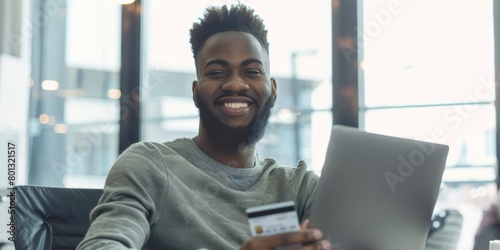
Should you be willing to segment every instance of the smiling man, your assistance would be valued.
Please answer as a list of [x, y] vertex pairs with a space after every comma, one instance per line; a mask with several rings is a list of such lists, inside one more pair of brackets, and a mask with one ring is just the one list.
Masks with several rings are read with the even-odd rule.
[[[276, 81], [269, 76], [269, 62], [266, 51], [256, 38], [249, 33], [236, 31], [225, 31], [213, 35], [208, 38], [201, 49], [196, 55], [196, 64], [198, 81], [193, 81], [193, 92], [195, 104], [199, 108], [201, 124], [196, 142], [200, 149], [221, 163], [232, 162], [234, 167], [253, 167], [256, 142], [263, 137], [271, 111], [276, 99]], [[192, 34], [194, 38], [200, 30], [193, 29]], [[196, 44], [192, 39], [194, 52]]]
[[[307, 220], [319, 176], [308, 170], [306, 164], [301, 160], [296, 167], [281, 166], [271, 158], [262, 159], [256, 153], [255, 146], [264, 134], [266, 126], [277, 97], [277, 83], [270, 75], [269, 48], [266, 30], [261, 19], [249, 7], [239, 4], [229, 7], [209, 7], [202, 19], [191, 28], [191, 43], [198, 78], [192, 84], [193, 102], [199, 110], [200, 120], [198, 135], [193, 138], [183, 138], [163, 143], [143, 142], [132, 145], [117, 160], [108, 175], [101, 200], [91, 215], [92, 224], [85, 238], [77, 249], [274, 249], [281, 246], [302, 245], [301, 249], [329, 249], [331, 244], [322, 239], [322, 234], [319, 230], [307, 228]], [[281, 202], [290, 200], [294, 201], [301, 224], [300, 231], [269, 236], [251, 237], [246, 208]]]

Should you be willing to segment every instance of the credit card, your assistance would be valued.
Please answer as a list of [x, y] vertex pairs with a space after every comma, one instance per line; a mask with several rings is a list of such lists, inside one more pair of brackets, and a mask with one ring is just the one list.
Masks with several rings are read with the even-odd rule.
[[252, 236], [266, 236], [283, 233], [296, 231], [300, 230], [299, 222], [294, 203], [293, 201], [287, 201], [278, 203], [272, 204], [249, 208], [246, 210], [248, 217]]

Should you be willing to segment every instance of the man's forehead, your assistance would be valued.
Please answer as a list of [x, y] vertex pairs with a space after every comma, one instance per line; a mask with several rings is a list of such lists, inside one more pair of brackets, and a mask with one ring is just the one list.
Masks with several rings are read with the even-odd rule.
[[199, 61], [205, 61], [214, 57], [223, 56], [231, 56], [238, 55], [243, 57], [247, 56], [259, 59], [264, 62], [267, 61], [267, 54], [265, 50], [258, 40], [250, 33], [234, 31], [223, 32], [217, 33], [208, 38], [199, 53], [198, 58]]
[[254, 41], [258, 42], [258, 41], [251, 33], [240, 31], [226, 31], [222, 32], [219, 32], [214, 34], [207, 39], [205, 45], [215, 42], [220, 41], [232, 40], [247, 41]]

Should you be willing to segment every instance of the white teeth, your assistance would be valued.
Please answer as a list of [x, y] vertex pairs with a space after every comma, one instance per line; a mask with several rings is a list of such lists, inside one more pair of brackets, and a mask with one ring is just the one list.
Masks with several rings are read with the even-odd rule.
[[246, 103], [224, 103], [224, 106], [228, 108], [244, 108], [248, 107], [248, 104]]

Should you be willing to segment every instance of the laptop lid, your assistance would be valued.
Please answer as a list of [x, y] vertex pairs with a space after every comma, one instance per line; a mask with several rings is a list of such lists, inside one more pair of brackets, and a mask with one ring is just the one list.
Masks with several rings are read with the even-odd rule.
[[321, 229], [326, 239], [330, 240], [334, 249], [363, 250], [361, 249], [380, 250], [424, 249], [430, 226], [431, 218], [438, 195], [449, 147], [445, 145], [381, 135], [366, 132], [353, 128], [337, 125], [333, 125], [324, 165], [311, 210], [310, 227]]

